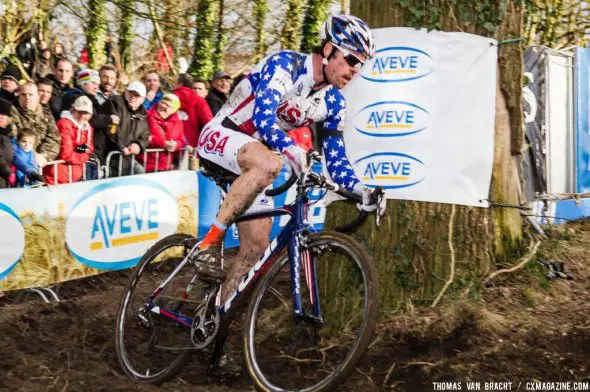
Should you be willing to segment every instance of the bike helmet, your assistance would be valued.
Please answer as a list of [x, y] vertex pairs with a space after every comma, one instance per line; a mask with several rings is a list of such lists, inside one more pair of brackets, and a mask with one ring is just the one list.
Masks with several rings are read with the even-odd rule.
[[360, 19], [354, 16], [346, 15], [340, 15], [336, 16], [330, 16], [323, 25], [320, 31], [320, 38], [324, 41], [330, 41], [336, 45], [344, 48], [356, 53], [364, 56], [368, 59], [372, 58], [375, 54], [375, 45], [374, 38], [368, 26]]

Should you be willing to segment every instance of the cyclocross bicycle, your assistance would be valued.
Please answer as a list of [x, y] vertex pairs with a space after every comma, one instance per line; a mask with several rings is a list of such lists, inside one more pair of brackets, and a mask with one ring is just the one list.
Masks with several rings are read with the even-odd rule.
[[[175, 234], [164, 238], [151, 247], [138, 263], [125, 289], [119, 310], [116, 329], [116, 349], [119, 361], [125, 373], [132, 379], [159, 384], [175, 376], [196, 351], [211, 352], [209, 347], [225, 323], [235, 317], [237, 305], [251, 292], [243, 327], [243, 344], [246, 367], [257, 388], [266, 391], [302, 390], [319, 391], [330, 389], [348, 377], [368, 346], [378, 315], [378, 283], [376, 269], [372, 259], [356, 240], [345, 234], [363, 223], [369, 213], [362, 211], [354, 221], [337, 229], [342, 232], [315, 232], [307, 220], [308, 192], [314, 188], [330, 190], [354, 202], [360, 202], [360, 197], [332, 183], [322, 175], [311, 172], [311, 168], [298, 179], [294, 176], [278, 188], [266, 191], [269, 196], [285, 192], [297, 181], [297, 193], [294, 203], [277, 209], [241, 216], [238, 221], [273, 216], [290, 215], [290, 220], [266, 250], [261, 258], [243, 278], [239, 286], [226, 302], [221, 304], [219, 298], [220, 286], [199, 278], [193, 263], [198, 246], [191, 235]], [[202, 173], [216, 181], [224, 195], [233, 178], [227, 178], [228, 173], [205, 169]], [[310, 155], [311, 161], [319, 162], [319, 156], [315, 153]], [[380, 189], [376, 197], [384, 197]]]

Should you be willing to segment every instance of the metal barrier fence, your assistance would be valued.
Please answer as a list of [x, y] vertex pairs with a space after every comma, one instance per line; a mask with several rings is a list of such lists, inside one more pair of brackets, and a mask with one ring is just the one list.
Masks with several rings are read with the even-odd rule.
[[[146, 163], [150, 153], [155, 154], [154, 167], [153, 172], [158, 172], [160, 164], [160, 157], [166, 156], [168, 165], [173, 168], [170, 170], [181, 170], [185, 169], [184, 166], [188, 169], [188, 161], [194, 149], [190, 147], [185, 147], [176, 151], [172, 152], [162, 149], [155, 148], [151, 149], [145, 149], [141, 155], [144, 161], [141, 163], [136, 159], [135, 155], [130, 155], [130, 166], [128, 175], [141, 174], [145, 173], [145, 168], [141, 165]], [[108, 154], [103, 168], [104, 172], [104, 178], [117, 177], [123, 176], [123, 153], [119, 151], [113, 151]], [[118, 157], [118, 162], [116, 166], [117, 170], [116, 175], [111, 174], [112, 164]], [[174, 167], [172, 164], [173, 157], [178, 157], [178, 167]]]
[[[167, 157], [168, 166], [173, 170], [188, 170], [190, 166], [189, 161], [190, 157], [196, 150], [188, 146], [173, 152], [162, 149], [145, 149], [142, 154], [143, 160], [143, 164], [147, 163], [148, 154], [154, 154], [154, 168], [153, 172], [159, 172], [160, 158], [164, 156]], [[92, 163], [84, 162], [82, 166], [82, 178], [78, 181], [83, 181], [87, 180], [87, 169], [88, 165], [95, 165], [97, 169], [97, 179], [106, 178], [119, 177], [123, 175], [123, 156], [122, 152], [116, 151], [112, 151], [107, 156], [105, 164], [103, 166], [98, 158], [94, 158]], [[145, 172], [143, 167], [139, 161], [134, 156], [130, 156], [130, 171], [127, 175], [141, 174]], [[47, 163], [46, 167], [53, 166], [54, 180], [56, 186], [59, 182], [59, 165], [67, 163], [65, 160], [55, 160]], [[68, 169], [68, 179], [67, 183], [73, 183], [72, 165], [67, 165]], [[111, 163], [118, 157], [117, 169], [115, 173], [111, 172]], [[178, 157], [178, 164], [176, 167], [172, 165], [174, 157]], [[38, 173], [43, 174], [43, 168], [40, 168]]]

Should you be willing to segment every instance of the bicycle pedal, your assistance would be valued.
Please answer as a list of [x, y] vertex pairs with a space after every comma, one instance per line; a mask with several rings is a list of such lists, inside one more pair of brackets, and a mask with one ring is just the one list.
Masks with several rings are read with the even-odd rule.
[[224, 272], [220, 269], [206, 263], [200, 262], [195, 262], [195, 268], [200, 279], [208, 283], [218, 285], [224, 282], [226, 276]]

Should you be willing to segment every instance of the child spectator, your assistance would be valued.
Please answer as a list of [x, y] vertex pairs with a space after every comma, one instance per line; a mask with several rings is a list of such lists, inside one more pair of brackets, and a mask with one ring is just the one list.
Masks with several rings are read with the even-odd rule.
[[37, 181], [44, 182], [43, 176], [39, 175], [39, 166], [36, 161], [34, 145], [35, 145], [37, 135], [33, 130], [26, 128], [22, 128], [18, 133], [17, 138], [12, 141], [13, 145], [13, 155], [14, 153], [13, 164], [16, 169], [16, 181], [19, 186], [24, 187], [36, 183]]
[[[66, 162], [55, 165], [46, 166], [44, 173], [48, 184], [74, 182], [79, 181], [82, 176], [84, 168], [84, 163], [88, 161], [94, 150], [93, 141], [93, 129], [89, 122], [93, 114], [93, 105], [90, 99], [83, 94], [75, 100], [70, 110], [62, 112], [62, 117], [56, 124], [61, 136], [61, 147], [58, 159]], [[55, 173], [55, 166], [57, 166], [57, 173]]]
[[[185, 146], [184, 135], [184, 125], [177, 113], [180, 107], [180, 100], [175, 94], [165, 94], [160, 102], [152, 107], [147, 113], [148, 127], [151, 134], [149, 148], [156, 148], [163, 149], [167, 151], [158, 153], [153, 152], [147, 153], [147, 160], [145, 163], [146, 172], [173, 170], [171, 155], [167, 153], [168, 152], [172, 153], [179, 150]], [[140, 159], [143, 161], [144, 156], [140, 154]]]

